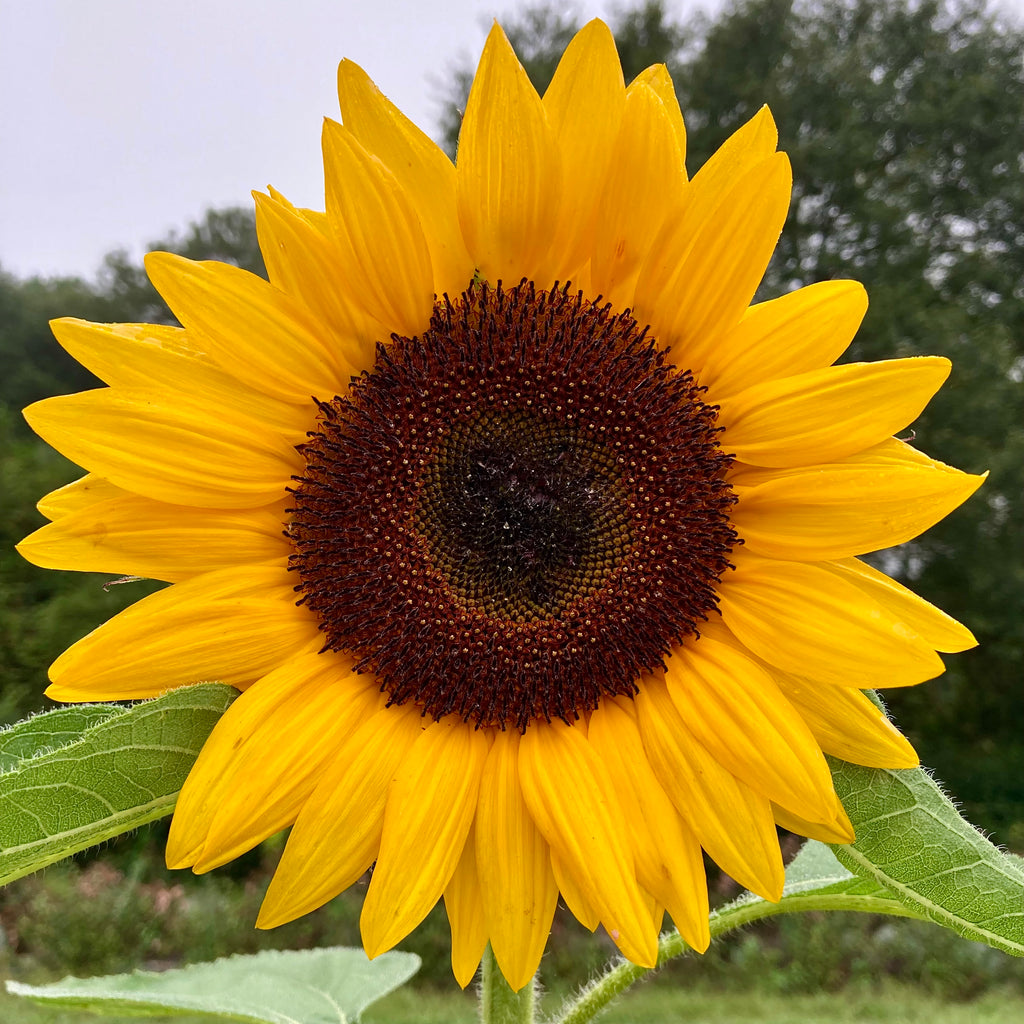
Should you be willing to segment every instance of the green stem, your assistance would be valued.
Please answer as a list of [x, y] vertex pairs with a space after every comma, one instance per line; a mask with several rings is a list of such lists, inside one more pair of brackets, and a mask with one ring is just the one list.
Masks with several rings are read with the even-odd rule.
[[[770, 903], [759, 900], [735, 904], [720, 913], [712, 913], [710, 921], [711, 940], [729, 931], [768, 917], [797, 911], [840, 910], [876, 913], [924, 920], [924, 915], [895, 900], [846, 894], [824, 894], [819, 897], [808, 895], [793, 903]], [[554, 1019], [553, 1024], [585, 1024], [595, 1019], [611, 1002], [639, 980], [668, 961], [685, 953], [689, 948], [677, 931], [661, 935], [656, 968], [645, 968], [621, 959], [599, 979], [590, 985]]]
[[514, 992], [507, 983], [497, 963], [489, 943], [482, 958], [482, 978], [480, 994], [480, 1017], [482, 1024], [535, 1024], [535, 983], [532, 979], [518, 992]]

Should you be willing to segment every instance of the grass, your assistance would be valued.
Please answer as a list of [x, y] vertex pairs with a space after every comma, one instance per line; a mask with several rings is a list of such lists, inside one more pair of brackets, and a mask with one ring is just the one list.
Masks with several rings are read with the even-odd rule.
[[[729, 993], [673, 989], [663, 985], [640, 986], [600, 1018], [603, 1024], [831, 1024], [1003, 1024], [1024, 1019], [1024, 997], [1003, 990], [990, 992], [971, 1002], [953, 1003], [924, 994], [912, 987], [887, 982], [876, 989], [853, 988], [836, 994], [784, 995], [757, 992]], [[363, 1024], [474, 1024], [477, 1020], [473, 993], [421, 991], [408, 986], [379, 1001], [364, 1014]], [[0, 992], [0, 1019], [6, 1024], [97, 1024], [98, 1016], [40, 1007]], [[210, 1018], [167, 1017], [168, 1024], [208, 1024]], [[555, 1009], [560, 999], [545, 1000], [545, 1009]], [[154, 1024], [166, 1018], [147, 1018]]]

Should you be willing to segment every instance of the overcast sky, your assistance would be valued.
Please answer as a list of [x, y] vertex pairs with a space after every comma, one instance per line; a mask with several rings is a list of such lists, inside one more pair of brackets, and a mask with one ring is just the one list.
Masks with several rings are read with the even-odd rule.
[[[250, 190], [272, 184], [298, 204], [323, 208], [319, 139], [322, 116], [338, 116], [335, 80], [337, 61], [346, 56], [360, 64], [395, 103], [431, 134], [436, 134], [441, 88], [453, 63], [478, 58], [490, 17], [521, 6], [512, 0], [0, 0], [0, 268], [19, 275], [94, 274], [104, 253], [121, 245], [140, 255], [145, 244], [199, 217], [208, 206], [250, 203]], [[722, 0], [667, 0], [674, 14], [718, 9]], [[577, 0], [574, 6], [583, 17], [607, 14], [610, 0]], [[1002, 0], [1004, 5], [1024, 9], [1024, 0]]]

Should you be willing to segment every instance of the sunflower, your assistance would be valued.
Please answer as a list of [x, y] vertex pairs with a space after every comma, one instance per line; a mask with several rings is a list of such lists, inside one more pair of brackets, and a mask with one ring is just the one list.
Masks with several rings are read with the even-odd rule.
[[292, 830], [257, 923], [270, 928], [315, 909], [372, 871], [360, 923], [370, 957], [399, 943], [443, 897], [451, 924], [453, 972], [466, 985], [488, 941], [513, 989], [536, 972], [559, 896], [587, 928], [603, 927], [630, 961], [653, 966], [664, 911], [696, 950], [710, 942], [702, 850], [743, 886], [773, 901], [784, 883], [776, 825], [833, 843], [853, 840], [823, 753], [868, 766], [911, 767], [915, 752], [860, 689], [915, 684], [942, 673], [941, 653], [973, 646], [969, 631], [856, 556], [906, 542], [961, 504], [982, 480], [934, 461], [892, 436], [916, 418], [950, 371], [941, 357], [836, 365], [867, 309], [861, 286], [829, 280], [750, 306], [786, 217], [792, 175], [767, 108], [754, 115], [689, 181], [683, 120], [665, 67], [650, 67], [626, 88], [609, 29], [594, 20], [571, 41], [543, 98], [534, 91], [499, 26], [491, 31], [471, 90], [455, 165], [348, 61], [338, 71], [343, 122], [324, 124], [326, 213], [296, 208], [275, 191], [256, 195], [257, 230], [270, 281], [222, 264], [151, 253], [147, 272], [183, 327], [56, 321], [56, 338], [110, 387], [36, 403], [25, 414], [37, 432], [87, 471], [39, 505], [51, 522], [21, 544], [21, 554], [40, 566], [140, 575], [169, 583], [77, 642], [51, 666], [49, 696], [64, 701], [146, 698], [195, 680], [223, 680], [242, 692], [210, 736], [178, 800], [167, 851], [168, 865], [208, 872], [290, 825]]

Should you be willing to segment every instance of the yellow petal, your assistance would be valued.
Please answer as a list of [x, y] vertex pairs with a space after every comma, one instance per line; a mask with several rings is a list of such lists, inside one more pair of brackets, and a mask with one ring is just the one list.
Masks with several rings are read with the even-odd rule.
[[49, 493], [37, 503], [37, 508], [41, 514], [51, 521], [56, 521], [68, 515], [112, 499], [127, 496], [127, 492], [106, 480], [93, 474], [87, 474], [82, 477]]
[[632, 853], [625, 832], [625, 823], [606, 768], [579, 729], [556, 722], [536, 722], [528, 728], [520, 745], [519, 768], [527, 807], [539, 830], [580, 887], [587, 902], [593, 906], [623, 954], [634, 963], [652, 967], [656, 959], [656, 930], [652, 927], [646, 899], [636, 879]]
[[676, 129], [666, 105], [652, 88], [634, 85], [630, 87], [625, 104], [620, 132], [611, 155], [611, 163], [604, 186], [601, 213], [595, 227], [591, 268], [591, 288], [621, 308], [632, 306], [636, 280], [643, 262], [668, 213], [682, 203], [686, 184], [683, 152], [678, 143]]
[[594, 19], [578, 32], [565, 50], [543, 99], [543, 106], [561, 152], [562, 178], [561, 197], [551, 256], [553, 277], [563, 280], [588, 260], [593, 250], [594, 227], [597, 221], [605, 216], [610, 201], [603, 185], [622, 117], [625, 94], [621, 68], [611, 31], [601, 20]]
[[[378, 704], [379, 691], [372, 680], [352, 674], [337, 680], [330, 677], [338, 672], [337, 667], [320, 669], [303, 693], [282, 707], [278, 715], [251, 732], [248, 746], [239, 750], [218, 792], [221, 797], [201, 853], [193, 869], [199, 874], [229, 862], [292, 823], [348, 735], [372, 715]], [[315, 654], [321, 665], [329, 659], [323, 654]]]
[[662, 102], [672, 124], [674, 137], [682, 159], [685, 163], [686, 151], [686, 132], [682, 114], [671, 77], [665, 64], [657, 64], [644, 69], [633, 81], [627, 89], [627, 94], [646, 87], [652, 89]]
[[308, 217], [288, 203], [254, 192], [257, 232], [270, 279], [277, 287], [302, 303], [330, 336], [332, 347], [337, 349], [346, 366], [359, 370], [372, 366], [375, 358], [375, 345], [389, 337], [393, 327], [386, 327], [366, 313], [352, 288], [346, 286], [341, 255], [332, 239], [315, 227]]
[[825, 563], [824, 567], [853, 583], [868, 594], [894, 616], [923, 638], [934, 650], [950, 653], [963, 651], [977, 646], [977, 641], [970, 631], [956, 620], [883, 573], [861, 560], [852, 558], [837, 562]]
[[[182, 327], [140, 323], [96, 323], [71, 317], [50, 320], [50, 327], [56, 339], [69, 354], [108, 385], [129, 388], [166, 383], [166, 370], [172, 373], [176, 364], [183, 368], [182, 383], [189, 384], [189, 373], [217, 366], [210, 357], [196, 348]], [[238, 382], [222, 371], [217, 372], [237, 386]]]
[[914, 421], [949, 375], [951, 363], [942, 357], [916, 357], [876, 362], [844, 364], [755, 385], [729, 398], [718, 399], [720, 424], [725, 427], [721, 442], [723, 447], [742, 462], [770, 467], [796, 467], [842, 459], [879, 443]]
[[498, 732], [486, 762], [481, 783], [475, 830], [482, 897], [493, 950], [503, 975], [514, 990], [522, 989], [536, 973], [550, 930], [558, 893], [551, 867], [549, 847], [537, 829], [524, 801], [518, 767], [520, 741], [518, 732]]
[[415, 740], [423, 733], [425, 722], [415, 705], [382, 709], [346, 738], [299, 814], [265, 898], [256, 925], [260, 928], [273, 928], [316, 909], [353, 884], [372, 865], [379, 848], [386, 801], [394, 780]]
[[474, 832], [471, 828], [458, 864], [453, 875], [444, 892], [445, 908], [451, 931], [451, 958], [453, 973], [459, 985], [464, 989], [474, 978], [488, 941], [488, 928], [483, 906], [481, 886], [478, 873]]
[[198, 681], [219, 681], [243, 689], [284, 663], [319, 636], [316, 621], [308, 610], [295, 606], [294, 580], [282, 565], [235, 567], [203, 575], [150, 595], [100, 626], [62, 654], [50, 668], [51, 685], [46, 692], [52, 699], [64, 701], [132, 699], [157, 696], [170, 689]]
[[[760, 282], [779, 237], [788, 209], [792, 180], [788, 159], [780, 152], [755, 165], [724, 193], [720, 202], [706, 218], [689, 213], [698, 179], [694, 178], [687, 191], [687, 206], [677, 227], [670, 218], [641, 269], [636, 288], [635, 314], [640, 322], [650, 324], [654, 336], [663, 344], [679, 345], [673, 354], [678, 363], [699, 373], [711, 348], [718, 343], [718, 336], [738, 323]], [[695, 228], [694, 219], [702, 222]]]
[[[711, 221], [720, 220], [732, 204], [730, 196], [740, 194], [737, 190], [745, 180], [756, 182], [777, 146], [777, 131], [767, 107], [763, 107], [750, 121], [733, 134], [694, 177], [685, 195], [685, 204], [677, 208], [657, 236], [642, 270], [642, 278], [638, 286], [638, 305], [642, 301], [644, 311], [656, 311], [659, 295], [667, 304], [674, 305], [674, 290], [683, 281], [682, 264], [694, 246], [700, 233]], [[665, 316], [654, 325], [656, 334], [666, 331], [672, 316]], [[644, 315], [640, 318], [646, 322], [650, 319]]]
[[[52, 319], [49, 324], [56, 338], [63, 348], [108, 385], [120, 387], [133, 387], [159, 381], [162, 375], [154, 371], [150, 359], [167, 358], [175, 355], [186, 358], [188, 367], [217, 365], [210, 356], [197, 347], [196, 339], [180, 326], [150, 323], [97, 323], [74, 317]], [[124, 359], [125, 354], [136, 355], [142, 364], [137, 366], [132, 358]]]
[[670, 695], [684, 721], [709, 754], [757, 792], [777, 803], [809, 818], [832, 816], [836, 802], [831, 775], [814, 736], [788, 702], [765, 670], [734, 647], [705, 636], [676, 650], [667, 661], [665, 679]]
[[[199, 870], [206, 870], [224, 863], [293, 822], [325, 761], [334, 755], [341, 740], [369, 715], [377, 696], [372, 682], [352, 674], [350, 659], [329, 653], [297, 656], [256, 682], [234, 702], [212, 731], [188, 777], [177, 802], [166, 853], [168, 867], [178, 868], [204, 862]], [[208, 842], [215, 820], [214, 838]]]
[[692, 178], [694, 188], [688, 198], [690, 205], [687, 216], [695, 230], [711, 215], [722, 199], [748, 171], [775, 153], [778, 142], [778, 132], [769, 108], [763, 105], [757, 113], [731, 135], [716, 151]]
[[[919, 761], [912, 747], [874, 703], [858, 690], [807, 679], [783, 671], [760, 660], [759, 664], [767, 671], [790, 703], [799, 714], [824, 752], [854, 763], [875, 767], [915, 767]], [[717, 616], [702, 624], [700, 643], [710, 637], [736, 648], [740, 642]], [[821, 841], [844, 842], [849, 840], [828, 838]], [[827, 563], [821, 567], [831, 570], [835, 565]], [[821, 838], [811, 833], [802, 832], [813, 838]]]
[[310, 226], [325, 238], [330, 236], [330, 224], [326, 212], [303, 207], [296, 207], [280, 192], [271, 185], [267, 185], [267, 192], [271, 199], [280, 205], [293, 210], [302, 216], [304, 220], [308, 222]]
[[457, 165], [457, 208], [464, 238], [477, 267], [487, 280], [513, 286], [524, 276], [545, 285], [552, 272], [550, 249], [559, 212], [561, 172], [559, 148], [543, 105], [500, 27], [495, 23], [489, 34], [467, 103], [460, 136]]
[[434, 278], [433, 290], [439, 296], [447, 293], [454, 298], [466, 289], [475, 270], [460, 231], [455, 198], [455, 168], [444, 152], [387, 100], [362, 69], [351, 61], [343, 60], [338, 71], [338, 90], [344, 124], [367, 151], [381, 160], [394, 175], [415, 209], [429, 249]]
[[773, 805], [773, 812], [778, 825], [798, 835], [826, 843], [835, 844], [847, 844], [855, 841], [855, 832], [844, 809], [839, 804], [833, 819], [826, 822], [810, 821], [780, 807]]
[[901, 544], [919, 535], [963, 503], [983, 482], [984, 476], [973, 476], [921, 456], [894, 439], [839, 462], [782, 471], [750, 487], [745, 480], [734, 488], [739, 500], [730, 518], [749, 551], [772, 558], [811, 561], [839, 559]]
[[66, 351], [112, 387], [130, 390], [175, 391], [217, 416], [220, 410], [231, 410], [297, 442], [303, 440], [313, 421], [315, 413], [307, 393], [299, 403], [287, 401], [244, 384], [191, 344], [185, 331], [179, 328], [145, 324], [96, 324], [81, 320], [67, 318], [51, 321], [53, 333]]
[[710, 943], [708, 893], [700, 846], [692, 832], [681, 820], [651, 768], [634, 719], [616, 700], [605, 700], [590, 718], [589, 740], [609, 769], [620, 803], [627, 815], [636, 861], [638, 878], [642, 885], [667, 908], [681, 934], [692, 947], [703, 952]]
[[338, 393], [356, 370], [325, 344], [313, 323], [296, 303], [268, 282], [233, 265], [212, 261], [195, 262], [169, 252], [148, 253], [145, 263], [149, 278], [188, 332], [195, 335], [198, 343], [223, 369], [251, 387], [289, 402], [307, 402], [312, 394], [327, 399]]
[[347, 128], [326, 119], [322, 139], [325, 170], [327, 215], [340, 257], [339, 273], [348, 290], [371, 316], [402, 336], [412, 337], [422, 332], [428, 325], [433, 305], [433, 272], [428, 248], [421, 225], [411, 202], [393, 173], [377, 158], [368, 153]]
[[241, 512], [188, 508], [126, 494], [70, 511], [55, 522], [41, 528], [16, 546], [20, 554], [35, 565], [51, 568], [141, 576], [171, 582], [180, 582], [200, 574], [233, 565], [256, 564], [287, 559], [291, 549], [283, 534], [284, 514], [280, 507]]
[[821, 566], [756, 558], [736, 548], [731, 555], [736, 566], [719, 584], [719, 607], [726, 625], [744, 645], [765, 661], [785, 671], [831, 683], [861, 688], [912, 685], [942, 673], [943, 663], [925, 642], [860, 589]]
[[719, 343], [709, 348], [701, 374], [701, 383], [707, 385], [715, 401], [760, 383], [820, 369], [832, 364], [848, 348], [868, 308], [867, 294], [860, 282], [833, 280], [816, 283], [771, 300], [749, 307], [737, 325], [723, 335]]
[[32, 429], [71, 460], [120, 487], [158, 501], [210, 508], [256, 508], [281, 500], [293, 475], [300, 473], [303, 461], [291, 444], [256, 421], [204, 407], [173, 392], [156, 393], [102, 389], [38, 401], [23, 412]]
[[420, 923], [442, 895], [459, 862], [476, 810], [480, 779], [488, 748], [487, 735], [466, 722], [451, 719], [430, 724], [407, 751], [388, 796], [377, 862], [363, 906], [360, 923], [364, 946], [371, 959], [395, 945]]
[[636, 699], [639, 728], [650, 763], [664, 790], [711, 858], [736, 881], [765, 898], [774, 901], [779, 899], [784, 882], [784, 872], [769, 801], [747, 787], [705, 750], [689, 730], [672, 701], [664, 680], [645, 676]]
[[880, 768], [910, 768], [918, 766], [919, 760], [912, 746], [875, 704], [859, 690], [819, 683], [776, 670], [772, 673], [782, 691], [797, 709], [825, 752], [854, 764]]
[[552, 850], [551, 855], [551, 866], [557, 887], [567, 908], [582, 926], [593, 933], [601, 923], [599, 913], [590, 903], [581, 886], [570, 870], [562, 862]]

